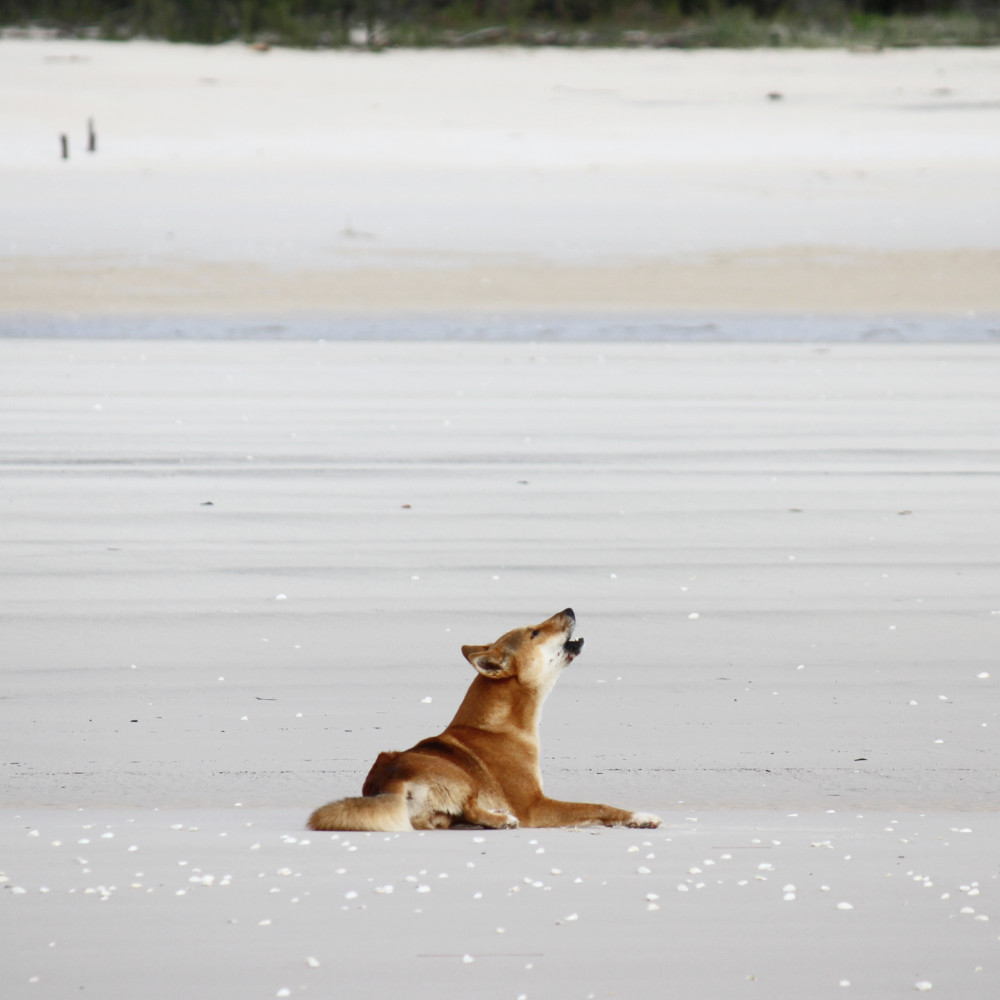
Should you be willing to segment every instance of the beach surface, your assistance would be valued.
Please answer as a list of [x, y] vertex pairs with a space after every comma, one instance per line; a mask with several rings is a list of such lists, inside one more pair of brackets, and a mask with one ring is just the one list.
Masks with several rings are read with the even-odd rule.
[[[998, 930], [997, 597], [998, 358], [992, 345], [255, 343], [1, 340], [4, 662], [0, 725], [6, 806], [0, 824], [8, 997], [63, 997], [72, 992], [151, 996], [381, 996], [404, 983], [412, 996], [638, 997], [654, 989], [686, 996], [905, 997], [929, 983], [941, 996], [994, 997], [1000, 971]], [[471, 676], [459, 650], [573, 604], [587, 648], [552, 692], [541, 728], [547, 792], [660, 813], [660, 830], [449, 832], [421, 835], [304, 834], [305, 816], [323, 800], [356, 793], [378, 751], [403, 748], [447, 725]]]
[[[999, 448], [1000, 162], [997, 50], [891, 52], [520, 52], [258, 53], [242, 48], [0, 39], [0, 883], [5, 1000], [315, 997], [528, 1000], [646, 997], [893, 1000], [921, 993], [971, 1000], [1000, 996]], [[304, 819], [323, 801], [357, 793], [375, 756], [442, 731], [472, 678], [459, 650], [572, 605], [587, 647], [552, 692], [541, 727], [546, 792], [659, 813], [660, 829], [307, 834]], [[85, 152], [87, 118], [94, 118], [98, 151]]]

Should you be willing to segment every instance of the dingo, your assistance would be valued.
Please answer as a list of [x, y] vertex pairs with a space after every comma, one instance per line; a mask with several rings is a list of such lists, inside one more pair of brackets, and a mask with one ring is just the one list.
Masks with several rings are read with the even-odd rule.
[[568, 608], [538, 625], [514, 629], [490, 645], [462, 646], [463, 655], [478, 672], [452, 722], [440, 736], [425, 739], [406, 752], [381, 752], [365, 780], [361, 797], [343, 799], [317, 808], [307, 823], [312, 830], [402, 831], [447, 828], [459, 822], [490, 828], [555, 827], [594, 824], [657, 827], [661, 819], [605, 805], [557, 801], [544, 795], [540, 770], [538, 725], [543, 703], [564, 668], [580, 653], [584, 639], [572, 639], [576, 615]]

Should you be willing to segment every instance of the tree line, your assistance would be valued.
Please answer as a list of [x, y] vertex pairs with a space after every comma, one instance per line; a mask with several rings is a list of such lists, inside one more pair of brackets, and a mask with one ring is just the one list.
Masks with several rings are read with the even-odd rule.
[[771, 29], [776, 24], [846, 35], [889, 29], [886, 22], [899, 18], [903, 24], [943, 25], [941, 37], [917, 37], [913, 41], [992, 42], [1000, 40], [1000, 2], [996, 0], [136, 0], [0, 0], [0, 26], [41, 28], [69, 34], [113, 38], [141, 37], [212, 44], [237, 39], [307, 46], [370, 43], [380, 39], [387, 44], [524, 42], [549, 43], [664, 43], [727, 44], [726, 37], [696, 29], [716, 23], [730, 26], [729, 44], [740, 44], [739, 25], [743, 25], [744, 44], [793, 43], [804, 36], [791, 30], [755, 33], [754, 28]]

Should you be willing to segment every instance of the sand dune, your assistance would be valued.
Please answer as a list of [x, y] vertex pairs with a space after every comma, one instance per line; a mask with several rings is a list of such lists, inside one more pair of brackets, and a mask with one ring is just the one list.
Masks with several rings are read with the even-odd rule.
[[[872, 54], [784, 51], [729, 52], [517, 50], [357, 53], [253, 52], [245, 47], [0, 41], [0, 182], [0, 309], [9, 314], [343, 311], [469, 308], [725, 309], [967, 313], [999, 310], [1000, 138], [995, 90], [1000, 54], [995, 50], [913, 50]], [[85, 152], [87, 120], [94, 119], [98, 152]], [[59, 160], [59, 134], [70, 136], [70, 160]]]

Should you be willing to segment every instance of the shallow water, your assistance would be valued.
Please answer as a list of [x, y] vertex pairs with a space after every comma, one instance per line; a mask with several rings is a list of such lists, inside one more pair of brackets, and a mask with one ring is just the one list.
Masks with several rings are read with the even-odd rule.
[[671, 315], [524, 315], [500, 316], [425, 315], [352, 318], [323, 316], [269, 317], [0, 317], [0, 338], [151, 340], [358, 341], [441, 341], [755, 343], [977, 343], [1000, 342], [1000, 316], [937, 317], [933, 316], [728, 315], [723, 313]]

